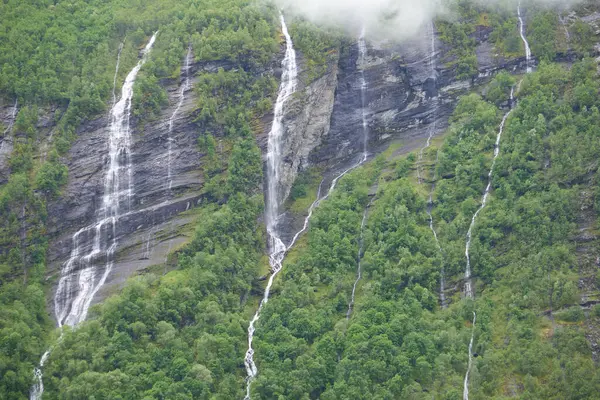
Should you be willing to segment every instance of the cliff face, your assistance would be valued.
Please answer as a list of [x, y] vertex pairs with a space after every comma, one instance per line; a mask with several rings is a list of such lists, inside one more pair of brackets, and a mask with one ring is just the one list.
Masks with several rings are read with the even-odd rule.
[[[356, 43], [346, 45], [338, 56], [332, 58], [324, 74], [313, 82], [305, 83], [308, 75], [302, 54], [298, 53], [300, 73], [299, 88], [285, 108], [284, 161], [280, 191], [286, 198], [298, 173], [311, 166], [319, 167], [327, 181], [338, 171], [356, 163], [363, 151], [363, 110], [367, 118], [369, 135], [368, 146], [369, 156], [376, 155], [393, 142], [402, 143], [402, 151], [411, 151], [422, 147], [430, 134], [434, 136], [445, 128], [457, 96], [471, 88], [472, 82], [457, 81], [453, 70], [445, 67], [440, 61], [447, 50], [426, 28], [420, 39], [401, 44], [369, 43], [364, 63], [358, 63], [359, 53]], [[187, 92], [173, 125], [169, 155], [169, 120], [178, 104], [181, 81], [166, 83], [170, 106], [165, 108], [155, 122], [141, 125], [132, 120], [132, 156], [134, 192], [129, 210], [120, 218], [115, 233], [118, 244], [115, 263], [104, 285], [95, 297], [94, 303], [102, 300], [136, 272], [164, 264], [169, 253], [190, 239], [194, 217], [186, 212], [200, 200], [203, 186], [202, 157], [196, 144], [197, 128], [193, 122], [196, 98], [193, 89]], [[108, 116], [83, 124], [68, 157], [69, 181], [60, 199], [49, 206], [49, 275], [54, 278], [60, 276], [60, 269], [69, 258], [73, 248], [73, 233], [94, 223], [102, 199], [107, 158], [107, 136]], [[486, 80], [492, 70], [499, 68], [522, 68], [521, 60], [511, 60], [500, 66], [487, 62], [482, 64], [481, 79]], [[270, 125], [268, 116], [264, 121], [265, 129], [257, 140], [265, 156]], [[299, 221], [289, 217], [283, 230], [285, 239], [295, 229]], [[362, 71], [367, 85], [364, 111], [361, 95]], [[169, 159], [172, 182], [170, 189], [167, 177]], [[215, 66], [203, 66], [206, 70], [216, 72]]]
[[[119, 220], [115, 234], [118, 242], [115, 264], [102, 289], [98, 292], [95, 301], [100, 301], [135, 272], [164, 263], [168, 252], [187, 241], [185, 226], [192, 222], [191, 217], [183, 214], [199, 200], [202, 187], [201, 156], [198, 152], [196, 143], [197, 133], [192, 122], [195, 99], [193, 89], [186, 92], [184, 101], [173, 123], [172, 131], [169, 136], [169, 121], [179, 100], [181, 82], [175, 82], [167, 86], [170, 106], [163, 110], [156, 122], [139, 125], [133, 120], [131, 126], [133, 142], [131, 146], [133, 173], [133, 194], [129, 211], [123, 213]], [[68, 160], [69, 181], [61, 199], [49, 205], [49, 233], [52, 239], [48, 257], [50, 275], [60, 276], [60, 269], [69, 258], [73, 247], [73, 234], [82, 228], [93, 224], [102, 201], [108, 150], [108, 117], [104, 116], [79, 128], [77, 140], [70, 151]], [[169, 167], [172, 181], [169, 185], [168, 173]]]

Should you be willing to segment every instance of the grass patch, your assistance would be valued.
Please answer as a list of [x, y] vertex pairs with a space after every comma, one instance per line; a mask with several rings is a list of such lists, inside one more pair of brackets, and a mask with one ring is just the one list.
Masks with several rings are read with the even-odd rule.
[[300, 173], [292, 186], [286, 208], [297, 214], [301, 213], [308, 209], [312, 203], [316, 200], [318, 188], [321, 181], [321, 171], [317, 168], [314, 167]]

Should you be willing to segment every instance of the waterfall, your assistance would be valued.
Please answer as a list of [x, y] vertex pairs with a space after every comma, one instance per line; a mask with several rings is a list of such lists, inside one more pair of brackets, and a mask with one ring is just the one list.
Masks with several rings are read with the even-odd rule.
[[[428, 137], [425, 146], [421, 148], [418, 156], [417, 175], [419, 184], [423, 183], [421, 172], [421, 167], [424, 151], [431, 146], [431, 142], [437, 131], [437, 121], [438, 97], [431, 98], [432, 104], [433, 121], [428, 130]], [[430, 189], [426, 211], [429, 219], [429, 227], [434, 237], [438, 250], [443, 258], [443, 252], [435, 228], [432, 214], [433, 204], [433, 195], [435, 188], [435, 183], [436, 179], [434, 170], [433, 182]], [[435, 27], [433, 21], [430, 24], [430, 51], [429, 64], [431, 75], [437, 85], [436, 66]], [[445, 293], [445, 269], [442, 262], [440, 284], [440, 301], [443, 308], [446, 304]], [[438, 161], [438, 154], [436, 154], [436, 165]]]
[[188, 50], [186, 55], [185, 62], [182, 74], [185, 77], [179, 93], [179, 99], [176, 107], [168, 122], [168, 135], [167, 139], [168, 143], [167, 156], [167, 176], [166, 185], [168, 190], [171, 191], [172, 187], [172, 173], [171, 169], [172, 159], [172, 144], [174, 139], [172, 137], [174, 122], [182, 106], [185, 99], [185, 93], [191, 89], [191, 80], [189, 72], [192, 59], [192, 50], [191, 46], [188, 46]]
[[[190, 45], [188, 48], [182, 69], [181, 74], [183, 81], [178, 92], [177, 103], [173, 112], [168, 121], [167, 137], [166, 168], [165, 190], [167, 199], [172, 197], [172, 152], [174, 139], [172, 135], [174, 123], [184, 102], [186, 92], [191, 89], [191, 80], [189, 75], [189, 71], [192, 58], [192, 50]], [[152, 209], [151, 218], [151, 228], [144, 246], [144, 253], [141, 259], [150, 260], [154, 249], [154, 241], [157, 229], [155, 222], [155, 216], [154, 209]], [[169, 240], [169, 247], [165, 259], [165, 272], [169, 254], [173, 246]], [[173, 232], [172, 221], [170, 225], [171, 232]], [[169, 203], [166, 199], [162, 204]]]
[[[363, 104], [363, 155], [357, 163], [339, 173], [332, 181], [326, 195], [321, 195], [325, 179], [322, 180], [318, 188], [316, 199], [309, 208], [302, 229], [295, 234], [290, 243], [286, 246], [278, 235], [277, 226], [279, 216], [280, 194], [278, 190], [279, 182], [279, 176], [283, 154], [281, 154], [281, 140], [283, 133], [284, 102], [295, 92], [297, 84], [297, 75], [296, 54], [282, 13], [280, 19], [282, 30], [286, 39], [286, 53], [282, 64], [283, 66], [282, 82], [275, 107], [274, 118], [268, 141], [267, 168], [267, 187], [265, 216], [269, 243], [269, 262], [271, 269], [271, 274], [258, 308], [249, 324], [248, 331], [248, 347], [244, 361], [247, 375], [245, 400], [250, 400], [250, 394], [251, 386], [258, 373], [258, 369], [254, 361], [254, 350], [252, 346], [255, 332], [255, 327], [264, 306], [269, 301], [271, 289], [275, 278], [282, 270], [284, 260], [288, 252], [307, 229], [315, 209], [333, 193], [338, 181], [348, 173], [364, 163], [368, 157], [367, 150], [368, 136], [368, 121], [365, 109], [367, 83], [361, 70], [361, 93]], [[366, 54], [366, 45], [363, 32], [359, 41], [359, 52], [363, 61]]]
[[368, 147], [369, 133], [368, 128], [367, 103], [366, 99], [368, 87], [365, 74], [365, 67], [368, 53], [365, 36], [366, 36], [366, 31], [364, 26], [358, 39], [358, 47], [359, 53], [358, 66], [360, 70], [361, 92], [361, 106], [363, 138], [363, 157], [360, 163], [364, 163], [368, 157]]
[[120, 60], [122, 52], [124, 45], [123, 41], [119, 46], [116, 65], [115, 69], [115, 73], [113, 79], [113, 88], [112, 92], [113, 102], [111, 109], [111, 111], [114, 107], [117, 101], [116, 92], [116, 86], [118, 77], [118, 73], [120, 68]]
[[527, 73], [528, 73], [532, 72], [531, 61], [531, 52], [530, 47], [525, 35], [524, 23], [521, 12], [521, 4], [519, 1], [518, 8], [518, 12], [519, 28], [520, 36], [523, 42], [525, 47], [526, 57]]
[[[364, 26], [358, 39], [359, 58], [357, 63], [360, 70], [361, 94], [361, 106], [363, 138], [363, 155], [361, 160], [357, 166], [365, 162], [368, 157], [368, 142], [369, 138], [368, 121], [366, 96], [368, 87], [365, 75], [364, 68], [367, 56], [366, 35], [366, 31]], [[364, 230], [369, 208], [375, 199], [373, 197], [365, 209], [360, 227], [359, 246], [357, 257], [357, 276], [352, 288], [351, 297], [346, 315], [347, 320], [350, 318], [354, 304], [357, 285], [362, 277], [362, 260], [364, 248]]]
[[[472, 274], [470, 260], [470, 249], [473, 229], [478, 215], [486, 206], [492, 183], [492, 177], [496, 161], [499, 154], [501, 137], [507, 120], [513, 110], [512, 106], [514, 98], [514, 86], [510, 94], [510, 110], [504, 116], [501, 122], [499, 130], [497, 135], [495, 144], [492, 164], [488, 176], [488, 182], [483, 195], [480, 207], [476, 211], [473, 216], [467, 233], [465, 251], [466, 261], [465, 278], [465, 296], [469, 299], [473, 299], [474, 295], [472, 287]], [[472, 347], [474, 338], [476, 315], [473, 311], [473, 328], [469, 348], [469, 361], [467, 370], [464, 381], [463, 400], [468, 400], [469, 392], [468, 390], [469, 378], [472, 362]]]
[[[491, 168], [488, 174], [488, 182], [483, 195], [480, 207], [476, 211], [473, 216], [467, 233], [467, 238], [465, 250], [465, 254], [467, 262], [465, 273], [465, 294], [467, 298], [474, 298], [473, 294], [471, 278], [470, 249], [472, 238], [472, 231], [479, 213], [485, 208], [492, 184], [492, 176], [496, 161], [499, 154], [501, 136], [503, 132], [506, 121], [512, 112], [512, 108], [503, 117], [495, 143], [493, 160]], [[511, 105], [513, 100], [514, 89], [511, 89]]]
[[[423, 181], [421, 174], [422, 161], [425, 150], [430, 147], [431, 141], [437, 130], [437, 123], [436, 119], [437, 113], [437, 96], [431, 98], [433, 111], [433, 121], [428, 130], [428, 137], [425, 146], [419, 150], [417, 165], [417, 175], [418, 183], [422, 185]], [[437, 85], [436, 62], [435, 30], [433, 20], [430, 24], [430, 48], [429, 65], [431, 76], [434, 82], [434, 85]]]
[[[474, 299], [474, 294], [472, 288], [470, 254], [469, 254], [472, 236], [472, 231], [477, 217], [480, 212], [486, 205], [488, 196], [491, 189], [491, 183], [492, 175], [496, 160], [499, 153], [501, 136], [503, 132], [505, 124], [513, 109], [514, 95], [514, 86], [510, 94], [510, 105], [511, 109], [505, 114], [502, 120], [495, 144], [493, 162], [488, 177], [488, 182], [482, 199], [482, 203], [473, 216], [467, 234], [467, 238], [465, 250], [466, 261], [467, 259], [465, 274], [465, 296], [470, 299]], [[469, 400], [469, 392], [468, 388], [469, 382], [469, 376], [472, 364], [472, 347], [474, 338], [476, 317], [476, 313], [474, 310], [473, 314], [472, 333], [469, 348], [469, 360], [464, 382], [463, 400]], [[521, 13], [521, 5], [519, 1], [517, 12], [519, 21], [519, 29], [521, 38], [525, 46], [526, 52], [527, 73], [532, 72], [531, 63], [531, 51], [524, 32], [524, 25]], [[519, 88], [522, 81], [518, 83]]]
[[50, 350], [47, 350], [43, 355], [40, 361], [39, 366], [34, 369], [34, 379], [35, 383], [30, 390], [30, 400], [41, 400], [44, 389], [43, 380], [43, 374], [42, 370], [45, 363], [50, 354]]
[[474, 335], [476, 320], [476, 314], [477, 313], [473, 312], [472, 329], [472, 333], [468, 349], [468, 365], [464, 380], [463, 400], [469, 400], [469, 382], [470, 372], [472, 367], [473, 357], [473, 353], [472, 348], [473, 350]]
[[369, 210], [375, 198], [374, 196], [368, 204], [364, 211], [361, 223], [360, 230], [360, 234], [358, 242], [359, 246], [357, 257], [357, 276], [352, 288], [351, 297], [346, 315], [346, 319], [349, 320], [350, 316], [351, 316], [355, 300], [355, 295], [358, 284], [362, 277], [362, 259], [364, 255], [364, 231]]
[[18, 99], [16, 99], [11, 114], [10, 121], [7, 127], [4, 132], [4, 136], [5, 135], [12, 132], [12, 129], [16, 120], [17, 115], [18, 111]]
[[247, 374], [246, 399], [250, 399], [250, 391], [251, 385], [258, 372], [253, 356], [254, 352], [252, 345], [255, 327], [263, 307], [268, 301], [274, 279], [281, 270], [287, 248], [279, 236], [277, 225], [278, 221], [280, 196], [279, 187], [282, 157], [281, 150], [281, 141], [284, 131], [283, 121], [284, 115], [284, 105], [289, 98], [296, 90], [298, 73], [296, 59], [296, 55], [291, 37], [288, 31], [283, 14], [280, 14], [281, 28], [286, 40], [286, 50], [282, 65], [283, 69], [282, 80], [274, 111], [274, 118], [268, 138], [267, 169], [267, 185], [265, 217], [269, 244], [269, 261], [271, 269], [271, 275], [259, 306], [248, 327], [248, 348], [245, 358], [245, 365]]
[[[127, 76], [122, 88], [121, 99], [117, 102], [113, 88], [113, 106], [111, 110], [109, 131], [109, 162], [105, 177], [102, 207], [98, 212], [96, 223], [78, 230], [72, 237], [73, 247], [69, 260], [63, 265], [57, 290], [54, 299], [56, 321], [59, 327], [65, 325], [74, 326], [85, 320], [88, 310], [95, 295], [104, 283], [112, 268], [114, 253], [117, 245], [116, 236], [116, 224], [119, 219], [122, 203], [129, 208], [133, 191], [131, 155], [130, 150], [131, 139], [129, 123], [135, 79], [154, 43], [158, 32], [156, 32], [145, 47], [142, 58]], [[30, 392], [30, 400], [40, 400], [43, 393], [42, 368], [50, 354], [51, 349], [44, 353], [39, 365], [34, 371], [35, 382]], [[98, 272], [94, 262], [104, 263], [102, 275], [96, 282]], [[117, 60], [114, 83], [115, 86], [120, 62], [121, 46]], [[125, 176], [121, 173], [125, 170]]]
[[[113, 265], [113, 256], [116, 249], [116, 225], [123, 206], [129, 211], [133, 192], [131, 153], [131, 136], [129, 124], [134, 83], [138, 73], [144, 63], [155, 41], [157, 34], [155, 32], [143, 52], [143, 57], [127, 76], [122, 88], [121, 98], [114, 105], [111, 111], [108, 142], [109, 160], [104, 185], [104, 192], [101, 208], [97, 214], [97, 220], [95, 224], [83, 228], [73, 235], [73, 248], [69, 259], [62, 268], [61, 277], [55, 297], [55, 312], [58, 325], [76, 325], [85, 319], [92, 299], [105, 281]], [[94, 264], [96, 261], [104, 264], [104, 270], [98, 281], [95, 280], [99, 272]], [[89, 238], [93, 243], [90, 251]]]

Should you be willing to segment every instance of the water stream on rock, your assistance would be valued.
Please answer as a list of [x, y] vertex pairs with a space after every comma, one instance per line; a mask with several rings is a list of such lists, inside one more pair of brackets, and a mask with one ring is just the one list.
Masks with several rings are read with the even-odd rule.
[[[281, 150], [281, 140], [283, 132], [284, 103], [296, 91], [297, 79], [297, 73], [296, 54], [283, 15], [280, 16], [282, 31], [286, 39], [286, 53], [282, 64], [283, 66], [282, 82], [275, 107], [274, 118], [268, 141], [267, 168], [267, 187], [265, 216], [269, 243], [269, 262], [271, 269], [271, 274], [258, 308], [249, 324], [248, 331], [248, 347], [244, 361], [247, 374], [245, 400], [250, 400], [251, 385], [258, 374], [258, 369], [254, 361], [254, 350], [252, 346], [254, 337], [256, 323], [265, 304], [269, 301], [270, 293], [275, 277], [281, 272], [284, 260], [288, 252], [295, 244], [299, 238], [308, 228], [309, 223], [315, 209], [332, 194], [339, 180], [348, 173], [364, 163], [367, 159], [368, 124], [365, 106], [367, 85], [364, 76], [364, 71], [361, 71], [361, 94], [363, 102], [363, 155], [358, 162], [340, 173], [333, 179], [326, 194], [322, 195], [324, 179], [320, 183], [317, 192], [316, 200], [310, 206], [302, 228], [293, 237], [290, 243], [286, 246], [280, 237], [277, 228], [281, 195], [278, 189], [282, 157]], [[363, 31], [359, 40], [359, 53], [362, 57], [358, 62], [363, 62], [366, 55], [366, 45]]]
[[[428, 138], [424, 147], [420, 150], [418, 159], [417, 172], [419, 184], [424, 182], [420, 172], [424, 151], [430, 147], [433, 138], [437, 132], [437, 120], [438, 100], [437, 96], [431, 99], [433, 111], [433, 121], [428, 130]], [[440, 242], [438, 238], [433, 219], [432, 211], [433, 207], [433, 194], [435, 190], [435, 185], [436, 179], [434, 166], [434, 174], [428, 199], [427, 207], [426, 211], [429, 219], [429, 227], [434, 237], [438, 250], [443, 258], [443, 253]], [[436, 59], [435, 27], [432, 21], [430, 27], [430, 63], [431, 77], [437, 87]], [[442, 265], [440, 273], [440, 300], [442, 307], [446, 307], [445, 288], [445, 268], [442, 260]], [[439, 150], [436, 156], [435, 164], [437, 165], [439, 153]]]
[[182, 106], [185, 99], [185, 93], [190, 90], [192, 86], [189, 71], [191, 67], [192, 55], [192, 49], [189, 45], [182, 74], [185, 78], [180, 90], [178, 103], [174, 111], [169, 120], [168, 129], [168, 135], [167, 139], [168, 143], [167, 160], [167, 179], [166, 184], [169, 191], [172, 189], [172, 183], [173, 185], [171, 168], [172, 160], [172, 144], [174, 140], [172, 136], [174, 123]]
[[278, 188], [280, 183], [281, 164], [283, 155], [281, 153], [281, 141], [284, 131], [283, 121], [284, 115], [284, 104], [295, 91], [297, 86], [297, 77], [298, 73], [296, 59], [296, 55], [291, 37], [288, 31], [283, 14], [281, 14], [280, 19], [282, 31], [286, 40], [286, 50], [282, 65], [283, 69], [282, 80], [274, 111], [274, 118], [268, 138], [267, 169], [267, 186], [265, 215], [268, 238], [269, 260], [271, 271], [271, 275], [259, 306], [248, 327], [248, 348], [244, 361], [247, 373], [246, 395], [244, 399], [250, 399], [250, 391], [251, 385], [258, 372], [254, 359], [254, 351], [252, 347], [255, 325], [259, 318], [263, 307], [268, 301], [274, 279], [281, 270], [287, 248], [279, 236], [277, 226], [279, 215], [280, 192]]
[[[55, 312], [58, 328], [65, 325], [74, 326], [85, 320], [88, 310], [95, 295], [104, 283], [113, 266], [113, 256], [117, 246], [116, 235], [116, 227], [123, 205], [129, 210], [133, 191], [131, 153], [131, 135], [129, 126], [134, 83], [137, 76], [155, 42], [158, 33], [156, 31], [142, 52], [142, 58], [127, 76], [123, 85], [120, 101], [116, 101], [116, 96], [113, 97], [114, 103], [111, 110], [108, 141], [109, 159], [104, 185], [104, 195], [102, 201], [102, 207], [97, 213], [97, 219], [95, 223], [79, 230], [72, 236], [73, 246], [69, 260], [63, 265], [57, 290], [54, 298]], [[38, 368], [34, 370], [35, 382], [30, 392], [30, 400], [40, 400], [43, 393], [42, 368], [50, 353], [49, 349], [43, 355]], [[115, 77], [118, 72], [120, 57], [119, 49]], [[94, 265], [98, 263], [101, 267]]]
[[531, 61], [531, 57], [532, 53], [528, 42], [526, 38], [524, 24], [521, 11], [521, 4], [519, 1], [518, 8], [518, 12], [519, 28], [520, 36], [524, 44], [525, 48], [526, 57], [527, 73], [532, 72]]
[[[512, 106], [514, 98], [514, 86], [510, 94], [510, 110], [504, 116], [501, 122], [494, 148], [494, 152], [492, 164], [488, 176], [488, 182], [484, 192], [480, 206], [474, 214], [469, 227], [466, 238], [465, 254], [466, 258], [465, 281], [465, 297], [469, 299], [474, 299], [474, 293], [472, 287], [472, 273], [470, 261], [470, 249], [473, 229], [477, 218], [480, 212], [486, 207], [492, 183], [492, 177], [496, 161], [499, 154], [501, 137], [507, 120], [513, 110]], [[468, 387], [473, 355], [472, 350], [475, 329], [476, 313], [474, 310], [473, 312], [472, 333], [469, 348], [469, 361], [464, 381], [463, 400], [468, 400], [469, 396], [469, 391]]]
[[[487, 200], [491, 187], [491, 179], [496, 160], [499, 153], [499, 148], [501, 136], [507, 119], [512, 112], [513, 108], [514, 94], [514, 87], [512, 87], [510, 97], [510, 105], [511, 109], [506, 113], [502, 120], [496, 142], [494, 152], [494, 156], [492, 166], [488, 176], [488, 184], [485, 190], [482, 200], [482, 204], [473, 216], [467, 235], [465, 254], [467, 261], [465, 275], [465, 296], [470, 299], [474, 298], [472, 286], [470, 258], [469, 252], [471, 243], [472, 233], [476, 218], [480, 212], [486, 205]], [[517, 12], [519, 23], [519, 32], [525, 48], [526, 56], [526, 73], [532, 72], [531, 61], [531, 52], [529, 44], [525, 35], [524, 23], [521, 11], [521, 4], [519, 1]], [[472, 333], [469, 348], [469, 360], [464, 382], [463, 396], [463, 400], [469, 400], [469, 377], [471, 369], [473, 356], [472, 347], [474, 338], [476, 317], [476, 311], [473, 312]], [[517, 85], [520, 87], [522, 81]]]
[[18, 111], [18, 99], [17, 99], [14, 104], [10, 119], [9, 125], [7, 127], [4, 132], [4, 134], [11, 133], [12, 131], [12, 129], [15, 123]]
[[[172, 193], [173, 178], [172, 175], [173, 143], [175, 140], [172, 136], [175, 121], [185, 100], [185, 95], [192, 87], [189, 71], [191, 67], [192, 58], [192, 49], [189, 45], [180, 75], [184, 79], [178, 92], [177, 103], [173, 112], [168, 121], [167, 138], [166, 169], [165, 190], [167, 198], [172, 198]], [[152, 212], [152, 220], [151, 227], [145, 246], [145, 250], [143, 255], [143, 259], [151, 259], [155, 247], [154, 242], [157, 229], [155, 225], [155, 214]], [[168, 256], [172, 248], [170, 240], [169, 245], [165, 260], [165, 265], [168, 260]], [[171, 233], [173, 232], [172, 221], [171, 222]]]
[[472, 333], [469, 344], [468, 349], [468, 364], [467, 369], [464, 380], [463, 400], [469, 400], [469, 384], [470, 372], [472, 367], [473, 359], [473, 349], [474, 335], [476, 320], [476, 313], [474, 310], [473, 312], [472, 329]]
[[[144, 63], [155, 41], [157, 33], [155, 32], [143, 52], [143, 57], [128, 75], [123, 85], [121, 99], [112, 107], [109, 130], [108, 167], [106, 173], [102, 206], [97, 215], [96, 223], [81, 229], [73, 235], [73, 248], [70, 257], [61, 270], [61, 277], [55, 297], [55, 314], [59, 327], [65, 325], [75, 326], [86, 318], [89, 307], [94, 296], [103, 284], [111, 270], [116, 243], [116, 224], [123, 208], [129, 212], [133, 193], [131, 153], [131, 134], [129, 126], [134, 84], [138, 73]], [[94, 263], [99, 261], [105, 269], [96, 283], [96, 277], [100, 274]]]
[[353, 310], [355, 299], [356, 290], [359, 282], [362, 277], [362, 259], [364, 255], [364, 231], [366, 223], [369, 210], [375, 198], [373, 197], [368, 204], [364, 211], [361, 223], [359, 241], [358, 240], [359, 247], [357, 257], [357, 276], [352, 288], [351, 297], [346, 315], [346, 319], [349, 320]]
[[[364, 69], [366, 63], [367, 49], [365, 37], [366, 33], [364, 27], [358, 40], [359, 57], [358, 64], [361, 76], [361, 93], [363, 140], [363, 157], [359, 164], [364, 163], [368, 157], [368, 141], [369, 137], [368, 122], [367, 107], [366, 98], [368, 86], [366, 80]], [[374, 196], [368, 204], [365, 209], [361, 223], [359, 241], [358, 239], [359, 247], [357, 257], [357, 277], [353, 285], [351, 295], [351, 299], [349, 303], [346, 318], [349, 319], [351, 315], [354, 304], [357, 285], [362, 277], [362, 259], [364, 251], [364, 230], [368, 214], [368, 211], [374, 200]]]

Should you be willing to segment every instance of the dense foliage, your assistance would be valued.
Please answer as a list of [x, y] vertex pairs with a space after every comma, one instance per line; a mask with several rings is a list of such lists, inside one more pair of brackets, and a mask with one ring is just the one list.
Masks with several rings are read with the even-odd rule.
[[[45, 399], [226, 399], [243, 398], [248, 323], [263, 292], [267, 266], [263, 228], [262, 161], [256, 135], [264, 132], [264, 115], [271, 111], [278, 82], [272, 74], [282, 42], [275, 7], [250, 0], [109, 0], [6, 0], [0, 3], [0, 94], [3, 104], [19, 102], [14, 126], [5, 132], [15, 143], [8, 161], [11, 174], [0, 188], [0, 399], [26, 399], [34, 368], [45, 349], [54, 346], [44, 371]], [[596, 61], [589, 57], [567, 68], [551, 62], [570, 50], [573, 57], [586, 55], [596, 40], [590, 24], [565, 19], [558, 11], [528, 6], [527, 31], [535, 57], [542, 62], [537, 72], [522, 78], [501, 71], [481, 93], [464, 96], [457, 104], [442, 145], [425, 151], [427, 180], [435, 183], [432, 205], [427, 203], [430, 186], [416, 183], [415, 156], [379, 157], [341, 179], [332, 196], [315, 211], [309, 230], [289, 255], [256, 328], [255, 347], [259, 375], [252, 387], [253, 399], [460, 399], [468, 360], [468, 344], [473, 331], [476, 356], [470, 380], [471, 399], [595, 399], [600, 391], [600, 376], [586, 337], [600, 320], [600, 306], [581, 305], [581, 280], [592, 281], [594, 294], [600, 290], [598, 274], [585, 263], [577, 232], [597, 228], [600, 194], [597, 156], [600, 151], [600, 83]], [[198, 71], [194, 71], [195, 125], [204, 173], [204, 202], [191, 212], [200, 221], [190, 243], [173, 256], [178, 268], [162, 277], [151, 273], [132, 279], [123, 291], [92, 310], [89, 321], [57, 338], [46, 309], [46, 203], [59, 197], [68, 176], [65, 160], [80, 123], [107, 111], [127, 72], [139, 61], [139, 51], [157, 30], [158, 39], [136, 82], [132, 110], [137, 124], [152, 123], [170, 102], [164, 84], [180, 77], [184, 54], [191, 49]], [[460, 80], [477, 76], [476, 46], [481, 35], [488, 35], [499, 58], [523, 56], [513, 1], [486, 7], [477, 2], [451, 0], [452, 18], [434, 21], [441, 38], [450, 47], [445, 60]], [[337, 30], [326, 30], [297, 18], [289, 28], [303, 63], [302, 85], [311, 83], [336, 63], [344, 40]], [[506, 123], [488, 206], [477, 216], [471, 252], [476, 298], [468, 301], [461, 297], [466, 232], [486, 186], [499, 124], [509, 106], [515, 106]], [[315, 167], [299, 175], [289, 198], [293, 212], [312, 201], [320, 173]], [[347, 312], [359, 262], [363, 268], [352, 313]], [[449, 307], [442, 307], [438, 298], [443, 271]], [[443, 251], [434, 242], [427, 211], [431, 211]], [[51, 119], [51, 133], [40, 122], [40, 116]], [[518, 105], [509, 101], [511, 89], [516, 89]], [[473, 310], [478, 316], [474, 331], [471, 324]]]

